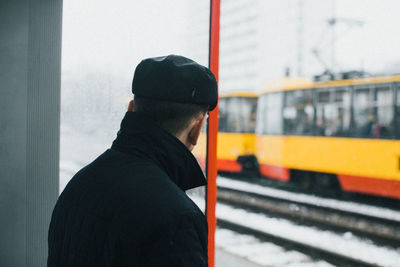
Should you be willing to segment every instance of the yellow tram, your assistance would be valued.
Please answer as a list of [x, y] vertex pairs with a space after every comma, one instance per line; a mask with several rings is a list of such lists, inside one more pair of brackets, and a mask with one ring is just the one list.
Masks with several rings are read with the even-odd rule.
[[[257, 102], [258, 94], [247, 92], [235, 92], [227, 94], [221, 96], [219, 100], [219, 130], [217, 140], [217, 168], [219, 172], [241, 173], [244, 172], [257, 172], [258, 168], [257, 161], [255, 155], [255, 132], [256, 122]], [[194, 154], [204, 168], [206, 147], [206, 137], [203, 133], [199, 139], [199, 144], [195, 147]]]
[[386, 77], [359, 78], [317, 82], [311, 82], [303, 79], [295, 80], [288, 78], [281, 83], [270, 86], [260, 95], [258, 104], [256, 137], [257, 156], [260, 167], [260, 173], [264, 176], [284, 181], [293, 181], [309, 187], [337, 189], [396, 198], [400, 198], [400, 75]]

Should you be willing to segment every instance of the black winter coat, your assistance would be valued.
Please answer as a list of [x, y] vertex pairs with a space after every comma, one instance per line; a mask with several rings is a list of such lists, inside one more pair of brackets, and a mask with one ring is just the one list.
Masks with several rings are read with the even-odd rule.
[[175, 137], [151, 122], [144, 116], [135, 112], [127, 112], [121, 124], [121, 129], [111, 148], [81, 170], [72, 178], [59, 198], [52, 215], [48, 238], [49, 246], [48, 267], [59, 266], [77, 267], [102, 266], [191, 266], [207, 266], [207, 223], [204, 215], [183, 191], [205, 184], [205, 178], [196, 160], [188, 149]]

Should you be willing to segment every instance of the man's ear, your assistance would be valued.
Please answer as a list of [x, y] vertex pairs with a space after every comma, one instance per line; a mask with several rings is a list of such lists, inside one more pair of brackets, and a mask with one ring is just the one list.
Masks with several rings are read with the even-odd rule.
[[192, 146], [194, 146], [196, 145], [201, 132], [201, 130], [207, 118], [207, 115], [205, 114], [199, 114], [201, 115], [197, 116], [193, 124], [192, 123], [192, 127], [190, 130], [188, 137], [189, 141]]
[[128, 105], [128, 111], [133, 111], [134, 109], [134, 105], [133, 100], [130, 100], [129, 104]]

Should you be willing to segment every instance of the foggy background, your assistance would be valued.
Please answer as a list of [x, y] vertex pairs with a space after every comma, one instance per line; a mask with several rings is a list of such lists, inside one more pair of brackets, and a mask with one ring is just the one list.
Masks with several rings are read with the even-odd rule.
[[[71, 175], [110, 146], [119, 128], [119, 124], [126, 110], [128, 101], [132, 99], [131, 84], [134, 69], [143, 58], [171, 54], [181, 54], [193, 59], [204, 65], [208, 65], [209, 1], [187, 0], [153, 0], [141, 1], [119, 0], [71, 0], [64, 1], [63, 14], [61, 135], [61, 164], [70, 164]], [[396, 51], [400, 45], [400, 37], [398, 33], [400, 2], [395, 0], [354, 0], [350, 1], [340, 0], [289, 0], [273, 1], [251, 0], [221, 0], [220, 72], [219, 87], [221, 93], [239, 90], [260, 92], [267, 81], [283, 79], [287, 70], [294, 76], [312, 77], [328, 68], [334, 71], [363, 70], [373, 74], [385, 74], [400, 73], [400, 54]], [[61, 189], [71, 177], [61, 175]], [[334, 27], [327, 22], [334, 18]], [[313, 51], [318, 51], [318, 59]]]
[[[131, 84], [135, 67], [143, 58], [174, 54], [181, 54], [207, 66], [208, 62], [210, 5], [208, 0], [149, 0], [143, 1], [121, 0], [64, 0], [63, 15], [62, 74], [60, 173], [60, 192], [75, 173], [110, 147], [115, 138], [129, 101], [132, 97]], [[400, 46], [399, 18], [400, 1], [392, 0], [221, 0], [221, 16], [219, 82], [220, 94], [235, 91], [261, 92], [266, 83], [283, 79], [285, 75], [310, 78], [327, 70], [337, 72], [354, 70], [363, 71], [376, 75], [400, 74], [400, 55], [397, 50]], [[303, 258], [297, 253], [291, 253], [261, 242], [252, 237], [239, 235], [225, 230], [216, 230], [216, 246], [230, 252], [235, 258], [261, 255], [257, 262], [266, 262], [270, 266], [281, 266], [294, 258]], [[399, 255], [382, 253], [376, 250], [370, 253], [362, 247], [356, 251], [364, 251], [373, 257], [395, 261]], [[258, 221], [246, 214], [239, 216], [232, 212], [234, 218], [253, 223]], [[324, 262], [307, 264], [307, 258], [303, 266], [332, 266]], [[309, 240], [309, 233], [301, 231], [296, 234]], [[285, 232], [282, 221], [278, 221], [275, 226]], [[353, 244], [346, 239], [346, 246], [340, 246], [345, 250]], [[326, 243], [338, 245], [330, 236]], [[258, 227], [270, 227], [263, 220]], [[203, 199], [201, 197], [199, 207], [204, 207]], [[321, 239], [321, 234], [317, 233], [315, 239]]]

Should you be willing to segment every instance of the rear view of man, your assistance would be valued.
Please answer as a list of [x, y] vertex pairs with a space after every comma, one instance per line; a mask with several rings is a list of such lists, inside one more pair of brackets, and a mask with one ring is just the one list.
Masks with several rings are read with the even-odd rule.
[[196, 160], [190, 151], [196, 143], [207, 116], [207, 111], [214, 109], [217, 103], [217, 86], [215, 78], [210, 70], [183, 56], [169, 55], [169, 56], [145, 59], [136, 68], [132, 85], [134, 97], [123, 120], [117, 137], [110, 148], [90, 164], [79, 171], [71, 180], [59, 198], [53, 213], [49, 231], [49, 247], [48, 266], [207, 266], [207, 225], [205, 217], [195, 204], [188, 198], [184, 191], [196, 187], [205, 185], [206, 180]]

